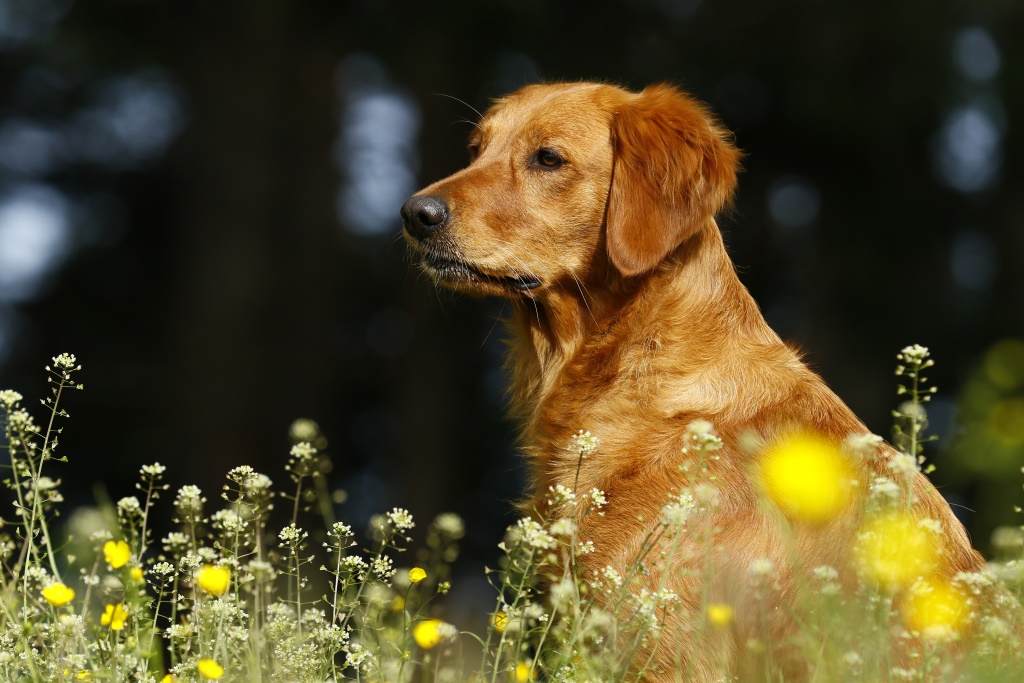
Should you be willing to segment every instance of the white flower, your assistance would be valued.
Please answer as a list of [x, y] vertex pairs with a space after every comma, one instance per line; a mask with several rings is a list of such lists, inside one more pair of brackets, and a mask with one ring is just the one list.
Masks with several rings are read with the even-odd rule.
[[329, 532], [330, 535], [340, 540], [344, 540], [352, 537], [354, 533], [351, 526], [340, 522], [335, 522], [332, 526]]
[[812, 574], [821, 582], [820, 591], [821, 595], [837, 595], [841, 592], [842, 588], [838, 581], [839, 575], [838, 571], [830, 566], [824, 565], [816, 567], [812, 570]]
[[273, 565], [269, 562], [261, 560], [253, 560], [244, 565], [247, 572], [257, 579], [269, 579], [276, 574]]
[[47, 491], [55, 488], [61, 483], [47, 476], [40, 476], [35, 482], [34, 487], [36, 491]]
[[663, 607], [680, 602], [680, 598], [675, 592], [668, 589], [662, 588], [657, 591], [654, 596], [658, 605]]
[[993, 532], [991, 538], [992, 545], [1000, 552], [1007, 555], [1019, 555], [1024, 547], [1024, 530], [1018, 527], [1004, 526], [999, 526]]
[[23, 396], [18, 392], [11, 390], [2, 390], [0, 393], [0, 402], [8, 411], [16, 404], [23, 400]]
[[559, 484], [549, 487], [549, 495], [547, 499], [548, 504], [555, 507], [564, 506], [574, 506], [576, 502], [576, 494], [567, 487], [561, 484]]
[[563, 578], [558, 582], [551, 585], [548, 592], [552, 607], [556, 611], [566, 611], [571, 607], [577, 596], [577, 590], [573, 581], [568, 578]]
[[407, 509], [395, 507], [391, 512], [387, 513], [387, 518], [397, 531], [405, 531], [414, 528], [415, 524], [412, 516]]
[[771, 575], [774, 571], [775, 567], [774, 563], [770, 559], [764, 558], [753, 560], [749, 567], [749, 572], [754, 575], [765, 576]]
[[457, 639], [459, 635], [459, 632], [457, 627], [446, 622], [440, 622], [436, 627], [437, 632], [443, 640], [449, 641], [453, 641]]
[[129, 496], [123, 498], [118, 501], [117, 506], [119, 514], [128, 516], [141, 513], [141, 505], [138, 499], [134, 496]]
[[280, 531], [278, 536], [282, 544], [294, 546], [298, 544], [308, 536], [306, 532], [299, 528], [294, 524], [289, 524]]
[[166, 467], [158, 463], [152, 463], [154, 464], [144, 465], [139, 472], [144, 476], [154, 478], [158, 477], [166, 471]]
[[609, 565], [607, 565], [600, 570], [599, 574], [610, 586], [616, 589], [621, 588], [624, 582], [623, 578], [619, 572]]
[[347, 556], [342, 559], [341, 563], [342, 567], [348, 571], [360, 581], [365, 578], [366, 572], [369, 567], [368, 563], [361, 556]]
[[235, 482], [241, 487], [251, 491], [265, 490], [272, 485], [272, 481], [266, 476], [255, 471], [251, 466], [245, 465], [231, 469], [227, 475], [228, 479]]
[[603, 508], [607, 503], [607, 498], [605, 493], [596, 487], [591, 489], [589, 494], [594, 506], [599, 509]]
[[363, 671], [369, 671], [371, 660], [371, 652], [363, 647], [358, 643], [349, 643], [346, 658], [346, 666], [358, 669], [362, 668]]
[[1007, 622], [998, 617], [988, 616], [981, 619], [982, 629], [986, 636], [998, 640], [1002, 640], [1012, 636], [1013, 631]]
[[214, 528], [220, 529], [229, 533], [236, 533], [244, 530], [248, 525], [238, 514], [231, 510], [224, 509], [218, 511], [211, 516], [210, 520]]
[[867, 459], [869, 459], [875, 456], [884, 443], [882, 437], [869, 432], [848, 435], [844, 442], [845, 449], [857, 456]]
[[301, 418], [294, 421], [290, 427], [289, 434], [293, 440], [303, 442], [311, 442], [316, 440], [320, 432], [319, 426], [314, 420]]
[[576, 530], [576, 526], [572, 519], [565, 518], [560, 518], [550, 525], [550, 533], [554, 536], [572, 536]]
[[916, 344], [903, 348], [897, 356], [899, 361], [907, 363], [924, 363], [928, 358], [930, 354], [929, 348]]
[[709, 421], [697, 419], [691, 422], [687, 425], [683, 440], [684, 443], [682, 449], [684, 453], [689, 452], [691, 449], [704, 452], [711, 452], [721, 449], [724, 445], [721, 439], [715, 434], [713, 426]]
[[812, 569], [812, 574], [818, 579], [822, 581], [834, 581], [838, 579], [839, 575], [838, 571], [833, 567], [826, 565], [818, 566]]
[[267, 606], [267, 613], [269, 622], [273, 623], [284, 622], [290, 624], [296, 622], [294, 610], [287, 603], [274, 603]]
[[173, 574], [175, 570], [173, 565], [167, 562], [157, 562], [150, 569], [151, 573], [163, 577], [167, 577]]
[[166, 629], [165, 633], [166, 637], [172, 640], [185, 640], [191, 637], [193, 630], [192, 624], [185, 622], [186, 623], [172, 625]]
[[980, 572], [958, 572], [954, 578], [954, 581], [968, 587], [974, 594], [979, 594], [983, 588], [993, 585], [997, 579], [991, 572], [985, 571]]
[[188, 536], [180, 532], [170, 532], [162, 541], [165, 551], [175, 554], [182, 552], [187, 548], [190, 542]]
[[75, 355], [71, 354], [63, 353], [52, 359], [54, 366], [61, 370], [66, 371], [76, 369], [76, 365], [77, 361]]
[[702, 482], [695, 485], [692, 489], [692, 496], [701, 505], [698, 507], [715, 508], [719, 506], [721, 498], [721, 492], [719, 488], [706, 482]]
[[562, 666], [555, 674], [553, 679], [554, 683], [577, 683], [576, 673], [572, 666], [567, 664]]
[[870, 488], [870, 497], [895, 500], [899, 498], [902, 492], [900, 487], [896, 483], [885, 477], [878, 477], [871, 483]]
[[86, 625], [84, 618], [79, 615], [64, 614], [60, 617], [59, 624], [59, 630], [64, 633], [71, 635], [85, 631]]
[[381, 555], [372, 560], [371, 568], [372, 572], [380, 578], [385, 581], [395, 575], [396, 571], [393, 566], [393, 562], [391, 558], [385, 555]]
[[581, 555], [585, 555], [595, 552], [595, 546], [593, 540], [587, 540], [589, 541], [579, 543], [576, 550], [577, 554]]
[[692, 495], [686, 492], [681, 492], [670, 497], [672, 501], [662, 507], [662, 523], [668, 526], [680, 527], [684, 525], [690, 516], [697, 508], [697, 504]]
[[579, 453], [581, 457], [594, 452], [598, 447], [599, 443], [599, 439], [588, 431], [581, 430], [571, 438], [570, 449]]
[[204, 564], [204, 559], [201, 555], [190, 553], [188, 553], [181, 558], [179, 565], [183, 571], [188, 572]]
[[220, 559], [220, 555], [217, 549], [206, 546], [202, 546], [196, 551], [204, 563], [211, 564], [217, 563]]
[[301, 442], [292, 447], [289, 454], [297, 461], [303, 461], [310, 460], [319, 451], [308, 442]]
[[525, 544], [533, 548], [540, 550], [548, 550], [554, 548], [557, 544], [556, 540], [536, 521], [531, 518], [521, 518], [514, 529]]
[[[906, 474], [911, 474], [920, 470], [918, 458], [912, 455], [899, 452], [892, 455], [887, 461], [888, 467], [894, 471]], [[910, 404], [903, 404], [906, 406]]]
[[440, 532], [453, 539], [457, 539], [462, 538], [465, 533], [465, 526], [461, 517], [454, 513], [442, 513], [437, 516], [434, 521], [434, 525]]
[[33, 418], [25, 409], [13, 410], [8, 415], [7, 422], [13, 432], [38, 433], [39, 429], [35, 423]]
[[202, 495], [201, 489], [193, 485], [187, 485], [180, 488], [175, 501], [175, 505], [180, 514], [186, 515], [193, 514], [198, 514], [202, 511], [202, 507], [206, 500]]

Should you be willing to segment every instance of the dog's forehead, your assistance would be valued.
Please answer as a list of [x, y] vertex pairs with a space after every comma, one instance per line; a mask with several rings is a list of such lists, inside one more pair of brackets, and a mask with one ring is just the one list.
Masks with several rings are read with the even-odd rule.
[[611, 119], [611, 113], [607, 104], [606, 90], [619, 90], [611, 86], [589, 83], [531, 85], [497, 100], [485, 114], [479, 126], [485, 136], [501, 131], [520, 137], [525, 129], [540, 135], [550, 135], [577, 138], [606, 134], [608, 124]]

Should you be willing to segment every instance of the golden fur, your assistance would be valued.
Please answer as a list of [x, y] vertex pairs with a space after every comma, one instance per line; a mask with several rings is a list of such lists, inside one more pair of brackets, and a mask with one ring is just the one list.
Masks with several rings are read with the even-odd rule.
[[[656, 85], [636, 94], [604, 83], [533, 84], [495, 102], [469, 140], [474, 159], [468, 167], [422, 190], [413, 198], [435, 198], [447, 212], [441, 224], [413, 230], [415, 207], [404, 208], [408, 240], [428, 273], [444, 285], [467, 292], [508, 297], [517, 302], [511, 324], [512, 405], [522, 424], [522, 445], [529, 462], [533, 497], [524, 508], [542, 513], [550, 485], [573, 487], [578, 454], [566, 447], [575, 432], [586, 428], [600, 438], [599, 452], [581, 462], [578, 490], [603, 489], [610, 500], [606, 514], [582, 519], [581, 537], [595, 541], [597, 551], [584, 559], [587, 567], [626, 566], [658, 519], [668, 494], [688, 484], [680, 445], [687, 424], [698, 418], [711, 422], [725, 443], [712, 467], [722, 494], [715, 514], [715, 584], [706, 588], [712, 600], [743, 605], [751, 561], [767, 557], [778, 567], [781, 600], [794, 592], [790, 572], [822, 565], [845, 566], [860, 512], [854, 507], [829, 524], [792, 526], [798, 567], [794, 567], [780, 517], [765, 511], [751, 475], [752, 456], [740, 441], [750, 431], [769, 441], [795, 424], [837, 440], [867, 431], [864, 425], [768, 326], [737, 276], [714, 219], [733, 194], [740, 154], [703, 105], [671, 86]], [[921, 514], [941, 521], [948, 544], [943, 574], [978, 570], [984, 563], [944, 500], [924, 476], [915, 483]], [[669, 680], [680, 655], [700, 680], [722, 676], [718, 654], [677, 642], [656, 652], [655, 664]], [[695, 609], [697, 590], [670, 557], [665, 566], [654, 566], [646, 584], [656, 588], [662, 579]], [[757, 627], [751, 610], [738, 609], [732, 641], [723, 646], [730, 662]], [[783, 634], [793, 625], [780, 613], [770, 627]]]

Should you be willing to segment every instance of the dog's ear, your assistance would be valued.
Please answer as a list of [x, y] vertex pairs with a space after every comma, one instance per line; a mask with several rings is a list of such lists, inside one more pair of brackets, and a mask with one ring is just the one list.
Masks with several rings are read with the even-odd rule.
[[607, 212], [607, 250], [613, 265], [625, 276], [637, 275], [652, 269], [718, 212], [732, 196], [741, 153], [728, 141], [729, 134], [719, 127], [703, 105], [671, 86], [658, 85], [650, 87], [626, 102], [615, 111], [612, 126], [614, 162]]

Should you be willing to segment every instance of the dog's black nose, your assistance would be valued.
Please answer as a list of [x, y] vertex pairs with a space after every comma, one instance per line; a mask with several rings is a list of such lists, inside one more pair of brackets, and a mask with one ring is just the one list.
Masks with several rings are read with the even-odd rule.
[[448, 208], [440, 197], [428, 195], [426, 196], [415, 196], [411, 198], [402, 206], [401, 213], [405, 228], [413, 237], [424, 238], [445, 225], [449, 217]]

